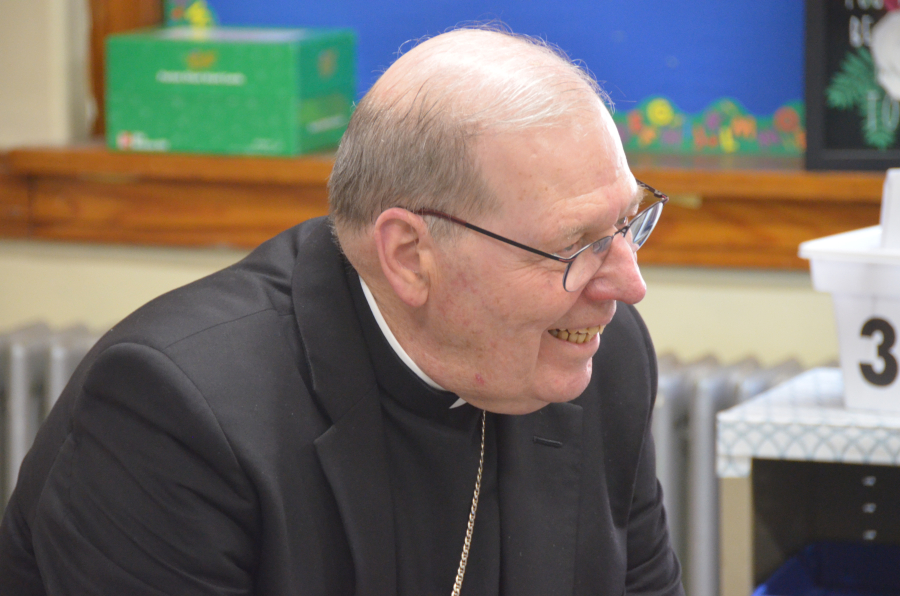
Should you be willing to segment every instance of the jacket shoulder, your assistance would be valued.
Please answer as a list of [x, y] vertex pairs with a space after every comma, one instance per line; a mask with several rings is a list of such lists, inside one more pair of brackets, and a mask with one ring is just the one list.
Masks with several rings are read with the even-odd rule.
[[201, 279], [166, 293], [152, 300], [115, 325], [99, 343], [101, 346], [123, 341], [146, 343], [160, 349], [207, 329], [267, 310], [280, 314], [292, 313], [291, 282], [294, 268], [310, 232], [316, 227], [329, 224], [321, 218], [293, 227], [265, 242], [240, 261]]

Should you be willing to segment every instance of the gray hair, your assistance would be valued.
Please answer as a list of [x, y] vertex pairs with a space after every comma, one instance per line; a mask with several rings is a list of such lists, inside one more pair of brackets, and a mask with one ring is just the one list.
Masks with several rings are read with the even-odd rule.
[[[421, 43], [404, 55], [378, 80], [358, 105], [340, 145], [328, 186], [331, 215], [338, 231], [343, 228], [359, 231], [372, 224], [385, 209], [399, 206], [413, 211], [426, 207], [469, 218], [496, 208], [496, 200], [482, 177], [474, 156], [474, 138], [487, 132], [504, 132], [554, 126], [576, 120], [579, 113], [595, 113], [612, 102], [587, 70], [569, 59], [563, 51], [542, 40], [499, 29], [479, 27], [454, 30]], [[432, 232], [445, 235], [452, 223], [432, 221]]]

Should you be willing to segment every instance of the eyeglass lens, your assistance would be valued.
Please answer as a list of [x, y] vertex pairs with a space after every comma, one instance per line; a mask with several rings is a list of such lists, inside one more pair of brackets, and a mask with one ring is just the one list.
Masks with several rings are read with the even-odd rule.
[[576, 291], [582, 288], [596, 273], [602, 265], [610, 249], [616, 235], [621, 234], [635, 252], [642, 246], [650, 235], [659, 219], [662, 211], [663, 201], [655, 203], [637, 215], [626, 227], [612, 235], [603, 238], [583, 249], [569, 265], [564, 278], [564, 286], [567, 291]]

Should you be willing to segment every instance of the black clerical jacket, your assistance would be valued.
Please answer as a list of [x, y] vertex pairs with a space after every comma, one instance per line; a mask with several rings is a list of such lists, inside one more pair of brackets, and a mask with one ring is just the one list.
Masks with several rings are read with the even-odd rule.
[[[240, 263], [152, 301], [113, 328], [87, 356], [46, 421], [24, 463], [0, 530], [0, 594], [214, 594], [391, 596], [396, 593], [394, 526], [378, 390], [348, 288], [347, 264], [334, 243], [326, 220], [305, 222], [267, 242]], [[623, 304], [603, 335], [589, 388], [575, 402], [551, 405], [527, 416], [497, 416], [503, 467], [498, 472], [501, 517], [501, 592], [508, 596], [682, 594], [679, 566], [669, 546], [649, 427], [656, 386], [655, 356], [646, 329], [634, 309]]]

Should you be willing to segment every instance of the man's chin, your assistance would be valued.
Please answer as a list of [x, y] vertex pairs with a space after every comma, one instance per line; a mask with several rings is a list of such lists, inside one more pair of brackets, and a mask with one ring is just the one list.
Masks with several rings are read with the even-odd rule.
[[572, 401], [581, 395], [588, 384], [584, 383], [580, 390], [576, 387], [571, 387], [564, 391], [558, 387], [551, 391], [550, 390], [537, 392], [529, 397], [523, 397], [519, 395], [514, 398], [500, 399], [481, 398], [473, 396], [464, 398], [469, 404], [493, 413], [509, 415], [524, 415], [532, 413], [554, 403], [564, 403]]
[[514, 383], [507, 384], [507, 391], [498, 392], [482, 387], [470, 388], [469, 392], [459, 394], [469, 404], [493, 413], [516, 415], [530, 414], [550, 404], [570, 402], [582, 395], [590, 383], [592, 371], [592, 361], [589, 359], [578, 367], [543, 367], [538, 374], [531, 377], [530, 382], [513, 387]]
[[581, 371], [576, 375], [571, 375], [567, 377], [557, 377], [557, 381], [561, 378], [565, 378], [566, 382], [562, 384], [555, 383], [542, 392], [538, 398], [538, 400], [546, 404], [553, 403], [562, 403], [569, 402], [581, 396], [589, 385], [591, 377], [591, 371], [589, 367], [587, 371]]
[[565, 366], [560, 366], [546, 371], [545, 378], [546, 379], [538, 398], [548, 403], [558, 403], [571, 401], [583, 394], [590, 382], [592, 375], [593, 358], [588, 358], [577, 364], [569, 364]]

